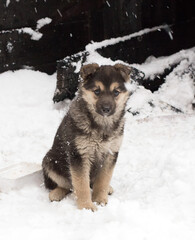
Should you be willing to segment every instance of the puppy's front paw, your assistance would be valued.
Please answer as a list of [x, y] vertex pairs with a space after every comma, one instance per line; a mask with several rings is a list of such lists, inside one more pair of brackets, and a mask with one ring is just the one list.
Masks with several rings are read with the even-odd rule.
[[97, 211], [97, 207], [91, 202], [77, 202], [78, 208], [81, 209], [87, 209], [93, 211], [93, 212]]
[[92, 197], [92, 201], [97, 203], [98, 204], [102, 206], [105, 206], [108, 202], [108, 193], [104, 191], [96, 193], [93, 193]]

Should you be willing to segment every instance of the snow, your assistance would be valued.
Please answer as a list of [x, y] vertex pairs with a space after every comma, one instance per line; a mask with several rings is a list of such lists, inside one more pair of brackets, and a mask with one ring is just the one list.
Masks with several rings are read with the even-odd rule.
[[109, 1], [106, 1], [106, 2], [109, 8], [110, 6], [111, 8]]
[[13, 164], [7, 167], [0, 168], [0, 190], [5, 193], [9, 193], [12, 190], [20, 189], [24, 187], [24, 186], [28, 186], [32, 184], [33, 183], [34, 184], [41, 185], [43, 181], [42, 170], [41, 164], [31, 163], [27, 162], [23, 162], [21, 163]]
[[95, 51], [97, 49], [111, 45], [117, 44], [117, 43], [129, 40], [133, 38], [141, 36], [148, 33], [164, 29], [167, 32], [171, 39], [172, 39], [171, 30], [171, 25], [163, 24], [165, 25], [154, 26], [156, 27], [150, 28], [146, 28], [137, 32], [122, 37], [107, 39], [100, 42], [93, 42], [89, 44], [85, 47], [86, 50], [90, 52]]
[[[13, 31], [17, 31], [19, 33], [25, 33], [30, 35], [32, 41], [33, 40], [37, 41], [40, 40], [42, 38], [43, 34], [38, 31], [44, 26], [51, 23], [52, 21], [52, 19], [47, 17], [40, 19], [37, 21], [37, 25], [35, 30], [34, 30], [30, 27], [25, 27], [17, 29], [11, 30], [4, 30], [0, 31], [0, 33], [11, 33]], [[9, 44], [12, 44], [8, 42], [7, 48], [9, 52], [11, 52], [13, 47], [13, 46]]]
[[[133, 66], [137, 68], [142, 70], [145, 74], [145, 75], [147, 79], [150, 75], [151, 78], [158, 74], [162, 73], [163, 72], [165, 68], [169, 68], [171, 65], [175, 65], [179, 63], [180, 61], [185, 59], [192, 63], [195, 61], [195, 46], [194, 48], [185, 50], [182, 50], [170, 56], [166, 57], [162, 57], [156, 58], [153, 56], [148, 57], [145, 62], [146, 63], [141, 64], [141, 66], [137, 64], [133, 64]], [[156, 67], [157, 66], [159, 67]]]
[[14, 164], [16, 165], [11, 165], [11, 166], [6, 168], [0, 169], [0, 178], [2, 178], [12, 180], [20, 178], [33, 173], [41, 170], [41, 165], [29, 163], [23, 162], [25, 163]]
[[60, 17], [64, 17], [63, 16], [60, 10], [58, 8], [57, 11]]
[[52, 19], [48, 17], [44, 17], [46, 18], [39, 19], [37, 22], [37, 27], [35, 28], [40, 29], [44, 26], [51, 23], [52, 21]]
[[[25, 33], [30, 35], [32, 41], [33, 40], [37, 41], [44, 35], [37, 30], [33, 30], [33, 29], [29, 27], [25, 27], [23, 28], [16, 29], [10, 30], [4, 30], [0, 31], [0, 33], [13, 33], [11, 32], [16, 31], [21, 34], [21, 33]], [[9, 45], [8, 47], [8, 51], [10, 51], [13, 49], [10, 50]]]
[[[49, 76], [46, 74], [30, 70], [21, 70], [14, 72], [9, 71], [1, 74], [0, 85], [0, 110], [1, 114], [0, 123], [0, 133], [1, 131], [0, 144], [1, 148], [0, 155], [0, 159], [1, 165], [26, 161], [40, 163], [40, 160], [44, 154], [43, 148], [46, 151], [53, 141], [51, 136], [54, 136], [57, 127], [63, 114], [63, 110], [58, 110], [57, 107], [52, 105], [52, 97], [56, 82], [55, 75]], [[31, 155], [29, 152], [30, 149]], [[34, 153], [36, 153], [34, 157]]]
[[7, 44], [7, 49], [9, 53], [11, 53], [13, 49], [13, 44], [12, 43], [8, 41]]
[[188, 69], [189, 64], [187, 60], [183, 60], [174, 70], [167, 78], [166, 82], [162, 87], [159, 92], [161, 96], [160, 97], [161, 100], [168, 101], [172, 105], [184, 111], [185, 111], [185, 109], [191, 110], [191, 104], [193, 100], [195, 95], [194, 80], [190, 75], [190, 73], [186, 73], [183, 75], [179, 76], [179, 71], [184, 69]]
[[25, 33], [30, 35], [32, 40], [33, 40], [37, 41], [41, 39], [39, 38], [42, 38], [43, 34], [37, 31], [36, 31], [29, 27], [23, 27], [25, 28], [18, 29], [16, 30], [20, 33]]
[[6, 7], [8, 7], [10, 3], [11, 0], [6, 0]]
[[[71, 240], [75, 239], [84, 240], [108, 239], [159, 240], [195, 240], [195, 160], [195, 114], [191, 107], [191, 103], [194, 99], [194, 77], [189, 72], [184, 70], [193, 64], [194, 54], [194, 49], [183, 51], [183, 54], [189, 57], [183, 61], [167, 76], [166, 81], [158, 91], [153, 93], [142, 87], [137, 87], [129, 100], [127, 108], [140, 113], [135, 116], [127, 112], [124, 138], [112, 181], [114, 192], [109, 198], [108, 205], [104, 207], [98, 206], [98, 211], [94, 213], [90, 211], [77, 209], [74, 196], [70, 195], [60, 202], [49, 202], [48, 193], [44, 186], [35, 183], [24, 187], [19, 190], [13, 190], [7, 193], [0, 192], [0, 235], [2, 240], [24, 239], [66, 239]], [[40, 72], [25, 69], [13, 72], [10, 71], [0, 74], [0, 164], [0, 168], [8, 165], [22, 162], [41, 163], [43, 157], [52, 144], [54, 135], [61, 120], [68, 109], [70, 103], [69, 99], [58, 104], [53, 104], [52, 99], [56, 84], [56, 74], [51, 76]], [[156, 59], [152, 57], [149, 62], [136, 66], [141, 70], [147, 69], [151, 73], [173, 59], [178, 60], [181, 53], [176, 56]], [[176, 113], [166, 106], [172, 105], [181, 109], [184, 113]], [[106, 63], [105, 59], [96, 55], [97, 61]], [[112, 62], [108, 58], [107, 63]]]

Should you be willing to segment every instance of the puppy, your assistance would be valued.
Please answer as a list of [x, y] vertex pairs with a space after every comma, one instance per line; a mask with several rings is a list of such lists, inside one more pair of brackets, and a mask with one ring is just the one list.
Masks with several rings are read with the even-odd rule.
[[[89, 64], [82, 67], [80, 73], [82, 80], [79, 87], [78, 94], [72, 102], [68, 112], [64, 118], [57, 131], [52, 147], [44, 158], [42, 163], [45, 187], [51, 189], [49, 195], [50, 201], [60, 201], [71, 191], [75, 192], [78, 209], [86, 208], [95, 211], [97, 209], [93, 202], [103, 205], [106, 205], [108, 201], [108, 194], [111, 194], [113, 190], [110, 184], [111, 179], [123, 137], [125, 108], [129, 95], [125, 85], [130, 79], [131, 68], [121, 64], [117, 64], [113, 66], [100, 66], [96, 64]], [[91, 194], [91, 189], [92, 187], [92, 197]]]

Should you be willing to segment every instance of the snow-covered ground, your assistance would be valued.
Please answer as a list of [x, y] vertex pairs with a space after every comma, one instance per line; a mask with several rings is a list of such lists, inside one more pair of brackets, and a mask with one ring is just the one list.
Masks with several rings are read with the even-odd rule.
[[[140, 113], [135, 116], [127, 112], [126, 119], [125, 136], [112, 181], [112, 185], [115, 191], [109, 198], [108, 206], [103, 207], [99, 206], [96, 213], [86, 210], [78, 210], [75, 203], [74, 196], [70, 195], [60, 202], [49, 202], [48, 192], [43, 185], [31, 184], [19, 190], [13, 190], [6, 193], [0, 193], [0, 240], [7, 240], [18, 239], [22, 240], [47, 239], [85, 240], [114, 239], [151, 240], [195, 240], [195, 114], [191, 106], [195, 94], [193, 73], [186, 70], [195, 63], [195, 49], [179, 53], [186, 55], [190, 58], [183, 60], [167, 78], [165, 84], [154, 94], [140, 86], [132, 96], [128, 104], [131, 111]], [[56, 83], [56, 74], [50, 76], [46, 74], [30, 70], [21, 70], [13, 72], [6, 72], [0, 75], [0, 168], [15, 163], [26, 162], [41, 163], [42, 159], [52, 143], [57, 128], [70, 103], [68, 100], [58, 104], [53, 104], [52, 99]], [[135, 66], [147, 73], [155, 69], [159, 69], [168, 61], [174, 58], [174, 57], [156, 59], [150, 58], [145, 64]], [[173, 107], [180, 109], [183, 113], [174, 113]]]

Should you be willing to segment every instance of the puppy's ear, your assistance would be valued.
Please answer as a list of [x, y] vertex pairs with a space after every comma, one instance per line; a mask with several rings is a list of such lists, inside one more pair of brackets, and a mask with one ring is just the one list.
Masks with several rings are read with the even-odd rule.
[[131, 67], [127, 66], [128, 65], [119, 64], [115, 64], [114, 66], [116, 70], [117, 68], [117, 71], [119, 71], [125, 80], [126, 81], [130, 81], [130, 79]]
[[99, 67], [99, 65], [95, 63], [91, 63], [93, 64], [89, 64], [82, 66], [82, 67], [80, 71], [80, 74], [83, 80], [86, 80], [89, 75], [91, 75], [96, 72], [96, 71]]

